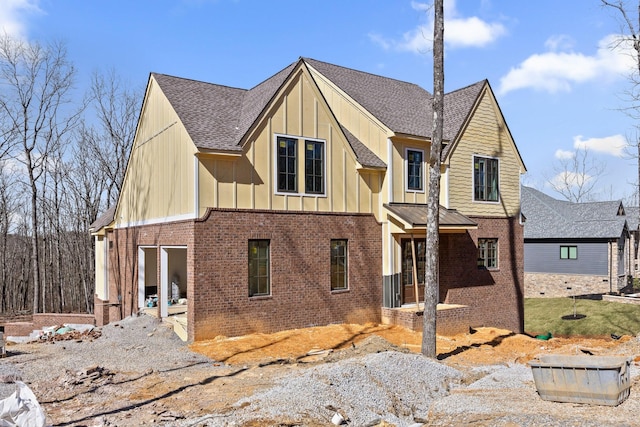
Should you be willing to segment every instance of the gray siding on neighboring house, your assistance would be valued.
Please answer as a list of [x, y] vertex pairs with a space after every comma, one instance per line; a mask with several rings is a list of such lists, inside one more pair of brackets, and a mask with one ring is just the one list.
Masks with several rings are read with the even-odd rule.
[[[608, 242], [582, 243], [536, 242], [524, 242], [524, 271], [528, 273], [582, 274], [587, 275], [600, 275], [604, 276], [608, 275]], [[560, 259], [560, 246], [566, 245], [577, 246], [577, 259], [572, 260], [568, 259]]]

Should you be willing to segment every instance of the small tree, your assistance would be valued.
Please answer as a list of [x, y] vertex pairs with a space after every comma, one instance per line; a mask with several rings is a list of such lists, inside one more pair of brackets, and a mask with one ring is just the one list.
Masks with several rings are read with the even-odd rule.
[[553, 177], [547, 177], [547, 182], [553, 189], [567, 200], [575, 203], [593, 200], [595, 196], [594, 192], [599, 179], [605, 171], [605, 164], [590, 157], [588, 148], [584, 147], [578, 149], [569, 157], [559, 159], [554, 162], [553, 169]]

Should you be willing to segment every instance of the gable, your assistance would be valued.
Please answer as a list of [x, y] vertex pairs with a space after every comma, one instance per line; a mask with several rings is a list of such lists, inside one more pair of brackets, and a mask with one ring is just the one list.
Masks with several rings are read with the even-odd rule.
[[194, 156], [196, 149], [180, 118], [156, 82], [155, 78], [151, 75], [147, 88], [116, 211], [116, 227], [159, 222], [173, 219], [194, 218], [195, 195], [194, 188]]
[[[287, 77], [270, 99], [243, 138], [240, 157], [229, 160], [206, 155], [201, 156], [199, 200], [202, 206], [233, 208], [315, 211], [362, 212], [372, 213], [374, 203], [372, 190], [379, 186], [376, 174], [358, 172], [364, 165], [369, 168], [385, 167], [365, 146], [338, 122], [307, 69], [301, 62]], [[278, 188], [277, 164], [278, 146], [281, 140], [291, 141], [294, 145], [295, 184], [284, 192]], [[311, 193], [306, 189], [304, 161], [308, 144], [317, 144], [323, 154], [322, 187], [320, 193]]]
[[[447, 152], [444, 162], [448, 167], [448, 188], [444, 189], [448, 194], [449, 206], [458, 210], [465, 215], [512, 216], [519, 214], [520, 175], [526, 171], [522, 160], [491, 90], [488, 83], [480, 94], [458, 136]], [[473, 195], [473, 179], [474, 157], [498, 159], [499, 179], [499, 201], [495, 203], [475, 202]]]

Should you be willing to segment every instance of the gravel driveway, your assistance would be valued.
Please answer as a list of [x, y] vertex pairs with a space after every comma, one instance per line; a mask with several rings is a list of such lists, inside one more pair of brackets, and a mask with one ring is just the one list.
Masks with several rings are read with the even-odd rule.
[[[275, 363], [260, 365], [229, 366], [192, 352], [171, 330], [150, 316], [139, 316], [99, 328], [100, 336], [50, 343], [17, 344], [8, 346], [8, 357], [0, 360], [0, 399], [9, 396], [15, 388], [11, 381], [21, 379], [31, 387], [45, 411], [50, 425], [121, 426], [154, 425], [171, 426], [244, 426], [293, 425], [315, 426], [330, 425], [337, 412], [352, 426], [396, 425], [469, 426], [639, 426], [640, 398], [637, 394], [640, 372], [634, 363], [631, 371], [632, 389], [630, 398], [617, 407], [546, 402], [538, 397], [529, 367], [518, 363], [479, 366], [468, 368], [453, 367], [409, 352], [384, 351], [344, 358], [331, 358], [315, 363]], [[640, 351], [640, 341], [636, 338], [617, 349], [634, 358]]]

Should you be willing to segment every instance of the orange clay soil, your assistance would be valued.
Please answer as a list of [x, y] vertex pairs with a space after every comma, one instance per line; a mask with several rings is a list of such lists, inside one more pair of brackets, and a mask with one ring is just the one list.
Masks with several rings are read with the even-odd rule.
[[[191, 344], [191, 350], [205, 355], [218, 362], [235, 365], [246, 364], [272, 363], [276, 361], [301, 362], [315, 362], [328, 357], [337, 350], [346, 357], [350, 354], [372, 352], [394, 349], [403, 351], [420, 352], [422, 334], [402, 327], [369, 323], [364, 325], [354, 324], [342, 324], [283, 331], [271, 334], [252, 334], [235, 338], [220, 337]], [[509, 331], [495, 328], [478, 328], [472, 332], [451, 336], [438, 336], [436, 346], [439, 359], [449, 364], [467, 366], [517, 362], [525, 363], [540, 354], [547, 353], [578, 354], [587, 352], [593, 354], [610, 353], [615, 347], [632, 339], [627, 335], [616, 341], [608, 337], [584, 338], [555, 338], [545, 341]]]

